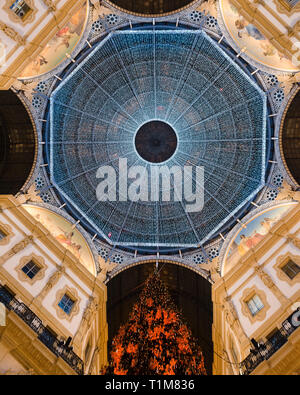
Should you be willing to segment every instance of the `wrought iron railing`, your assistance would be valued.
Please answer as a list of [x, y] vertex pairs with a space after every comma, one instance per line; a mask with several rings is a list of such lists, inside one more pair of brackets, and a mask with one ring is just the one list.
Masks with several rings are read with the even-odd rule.
[[60, 341], [43, 325], [41, 320], [37, 317], [35, 313], [27, 307], [24, 303], [20, 302], [4, 287], [0, 285], [0, 302], [4, 304], [8, 310], [12, 311], [18, 315], [34, 332], [38, 334], [38, 339], [49, 349], [57, 356], [62, 358], [77, 374], [82, 375], [84, 371], [84, 364], [82, 360], [77, 356], [71, 348], [66, 346], [64, 342]]
[[300, 326], [300, 311], [298, 310], [292, 314], [283, 322], [281, 327], [267, 342], [261, 343], [254, 349], [250, 353], [245, 360], [242, 361], [240, 365], [240, 371], [242, 375], [248, 375], [253, 372], [258, 365], [265, 360], [267, 360], [279, 349], [288, 341], [288, 337]]

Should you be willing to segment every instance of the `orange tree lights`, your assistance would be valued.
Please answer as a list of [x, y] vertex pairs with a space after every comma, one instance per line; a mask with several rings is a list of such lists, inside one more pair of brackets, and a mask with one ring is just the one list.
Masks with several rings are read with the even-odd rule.
[[164, 284], [160, 279], [159, 275], [155, 273], [148, 278], [138, 301], [134, 306], [127, 323], [121, 327], [113, 340], [109, 364], [104, 370], [103, 374], [131, 375], [206, 375], [202, 350], [193, 337], [187, 325], [183, 323], [181, 316], [174, 304]]

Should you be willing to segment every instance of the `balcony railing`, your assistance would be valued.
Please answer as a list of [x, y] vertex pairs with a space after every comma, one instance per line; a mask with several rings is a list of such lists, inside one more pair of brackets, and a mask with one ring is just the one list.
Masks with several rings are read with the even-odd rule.
[[245, 360], [241, 362], [240, 367], [240, 371], [242, 375], [248, 375], [255, 370], [258, 365], [265, 360], [267, 360], [279, 349], [288, 341], [288, 337], [300, 326], [300, 311], [297, 310], [283, 322], [281, 328], [273, 335], [271, 339], [265, 342], [260, 344], [255, 350], [251, 350], [251, 352]]
[[77, 374], [82, 375], [84, 371], [84, 364], [82, 360], [77, 356], [71, 348], [66, 346], [63, 342], [60, 341], [43, 325], [41, 320], [23, 303], [19, 302], [7, 289], [0, 285], [0, 302], [4, 304], [8, 310], [12, 311], [18, 315], [34, 332], [38, 334], [38, 339], [49, 349], [57, 356], [62, 358]]

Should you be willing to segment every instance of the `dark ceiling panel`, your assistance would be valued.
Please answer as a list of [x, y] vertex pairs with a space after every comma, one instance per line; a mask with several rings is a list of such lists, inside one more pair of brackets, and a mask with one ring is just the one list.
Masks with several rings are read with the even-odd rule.
[[0, 91], [0, 194], [15, 194], [20, 191], [29, 176], [34, 163], [35, 155], [35, 147], [36, 143], [34, 129], [28, 113], [20, 99], [11, 91]]
[[284, 158], [286, 162], [287, 166], [295, 181], [300, 185], [300, 89], [294, 98], [291, 103], [288, 110], [284, 121], [282, 133], [282, 147]]
[[195, 1], [187, 0], [110, 0], [113, 4], [121, 8], [130, 12], [141, 14], [150, 15], [169, 13], [180, 9]]

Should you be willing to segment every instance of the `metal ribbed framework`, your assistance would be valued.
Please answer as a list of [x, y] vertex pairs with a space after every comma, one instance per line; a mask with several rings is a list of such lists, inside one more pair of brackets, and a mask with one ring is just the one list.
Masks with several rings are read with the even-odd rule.
[[[199, 246], [214, 234], [258, 192], [264, 183], [265, 153], [266, 96], [250, 78], [203, 32], [183, 31], [128, 31], [112, 33], [93, 50], [56, 89], [51, 96], [50, 167], [52, 182], [59, 192], [81, 215], [78, 219], [85, 221], [110, 243], [127, 246]], [[128, 158], [128, 166], [139, 165], [146, 166], [150, 173], [150, 164], [145, 163], [137, 154], [134, 143], [135, 134], [142, 124], [153, 120], [161, 120], [168, 123], [176, 131], [178, 142], [177, 152], [166, 163], [169, 167], [176, 165], [204, 166], [205, 176], [205, 203], [202, 211], [188, 214], [182, 202], [119, 202], [99, 202], [96, 197], [96, 189], [99, 181], [96, 177], [97, 168], [104, 165], [113, 165], [118, 174], [118, 158]]]

